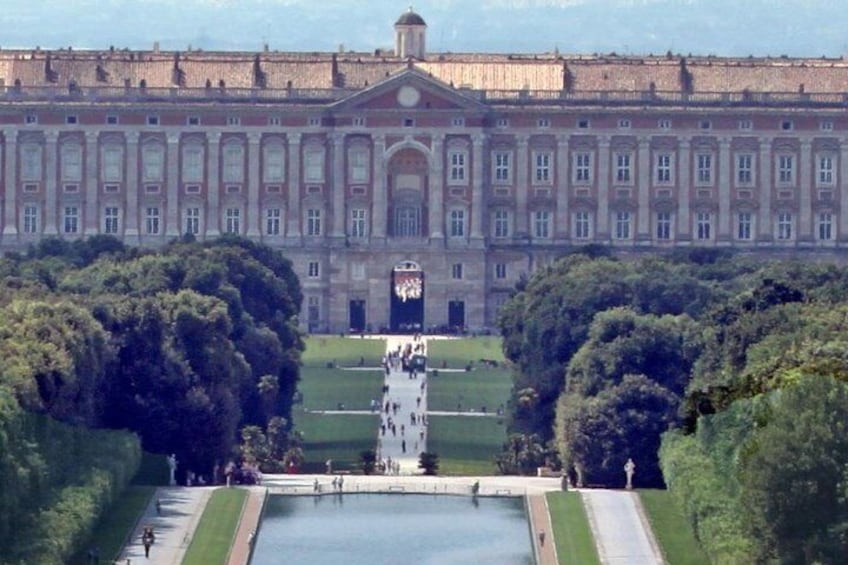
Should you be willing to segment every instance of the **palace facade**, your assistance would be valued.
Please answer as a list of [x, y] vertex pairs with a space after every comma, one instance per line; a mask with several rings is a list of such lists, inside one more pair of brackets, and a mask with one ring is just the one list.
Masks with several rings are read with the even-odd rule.
[[282, 249], [293, 260], [304, 287], [303, 326], [310, 331], [412, 330], [460, 326], [475, 329], [490, 326], [517, 279], [580, 244], [599, 243], [626, 250], [657, 250], [683, 246], [718, 246], [783, 253], [839, 253], [848, 247], [848, 62], [838, 59], [750, 58], [536, 54], [459, 54], [427, 52], [425, 20], [411, 11], [396, 21], [394, 51], [320, 53], [163, 51], [0, 50], [0, 151], [2, 155], [0, 249], [17, 250], [47, 235], [70, 239], [109, 233], [132, 245], [157, 246], [188, 232], [201, 240], [232, 232]]

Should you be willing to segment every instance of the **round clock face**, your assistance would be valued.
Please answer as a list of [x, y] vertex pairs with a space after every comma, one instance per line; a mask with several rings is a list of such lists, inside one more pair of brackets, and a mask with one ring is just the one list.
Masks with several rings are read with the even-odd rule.
[[397, 97], [398, 102], [401, 106], [408, 107], [413, 107], [419, 102], [420, 96], [420, 92], [415, 88], [406, 84], [398, 90]]

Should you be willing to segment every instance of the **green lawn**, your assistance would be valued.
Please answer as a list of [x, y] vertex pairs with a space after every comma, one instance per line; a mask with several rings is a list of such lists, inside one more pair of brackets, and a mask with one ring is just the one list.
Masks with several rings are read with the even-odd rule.
[[491, 417], [455, 416], [432, 416], [428, 418], [429, 432], [427, 450], [438, 454], [440, 459], [439, 475], [491, 475], [496, 473], [495, 457], [499, 454], [506, 439], [505, 425], [498, 423], [499, 419]]
[[375, 449], [379, 424], [379, 415], [347, 415], [294, 413], [294, 427], [304, 434], [304, 452], [307, 464], [303, 471], [323, 472], [326, 459], [332, 459], [334, 469], [347, 470], [358, 468], [359, 456], [362, 451]]
[[501, 347], [501, 338], [497, 336], [483, 336], [458, 339], [432, 340], [427, 341], [428, 368], [441, 368], [446, 361], [448, 368], [463, 368], [470, 362], [476, 366], [480, 365], [480, 359], [496, 360], [501, 365], [505, 359]]
[[428, 409], [436, 411], [451, 411], [458, 410], [465, 411], [471, 409], [479, 411], [485, 406], [488, 412], [494, 413], [501, 404], [505, 406], [510, 396], [512, 385], [511, 374], [510, 370], [503, 368], [496, 368], [485, 369], [481, 367], [469, 372], [439, 372], [437, 376], [429, 376]]
[[305, 339], [305, 350], [302, 356], [303, 365], [309, 367], [325, 367], [328, 362], [334, 362], [339, 366], [359, 366], [363, 359], [365, 366], [379, 367], [381, 358], [385, 354], [386, 344], [384, 340], [374, 339], [362, 339], [354, 337], [327, 336], [310, 336]]
[[558, 561], [564, 564], [575, 564], [586, 565], [599, 564], [599, 560], [583, 503], [579, 493], [573, 492], [551, 492], [546, 495], [556, 545]]
[[205, 509], [182, 563], [186, 565], [212, 565], [225, 564], [232, 545], [242, 510], [248, 494], [246, 490], [237, 488], [221, 488], [213, 492]]
[[129, 486], [115, 502], [97, 524], [90, 540], [83, 549], [82, 554], [74, 557], [71, 561], [71, 565], [85, 565], [89, 563], [87, 551], [91, 548], [98, 548], [102, 563], [111, 563], [118, 558], [123, 546], [155, 492], [156, 486]]
[[672, 565], [709, 565], [709, 559], [698, 543], [688, 522], [673, 500], [671, 494], [665, 490], [643, 490], [639, 489], [638, 493], [658, 543], [662, 549], [666, 562]]
[[310, 410], [336, 410], [340, 402], [349, 410], [369, 410], [370, 402], [373, 398], [379, 403], [382, 397], [381, 387], [384, 381], [383, 371], [358, 371], [312, 367], [302, 367], [300, 374], [301, 378], [297, 388], [303, 394], [303, 407]]

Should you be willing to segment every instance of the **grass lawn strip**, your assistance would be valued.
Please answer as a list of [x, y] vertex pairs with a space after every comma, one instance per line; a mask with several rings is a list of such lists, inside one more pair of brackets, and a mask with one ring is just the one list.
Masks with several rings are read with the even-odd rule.
[[302, 394], [302, 408], [312, 410], [337, 410], [341, 402], [346, 410], [368, 410], [372, 399], [380, 403], [382, 396], [381, 388], [384, 381], [384, 373], [379, 370], [369, 371], [333, 369], [314, 367], [302, 367], [300, 374], [300, 382], [297, 387]]
[[380, 361], [386, 350], [386, 341], [379, 339], [363, 339], [352, 337], [324, 336], [310, 336], [305, 339], [305, 350], [302, 356], [303, 366], [308, 367], [326, 367], [327, 362], [334, 362], [339, 367], [358, 367], [363, 359], [364, 365], [371, 367], [380, 367]]
[[479, 368], [481, 359], [495, 360], [502, 365], [505, 361], [501, 346], [502, 341], [500, 337], [494, 336], [483, 336], [459, 339], [438, 339], [428, 340], [427, 344], [428, 366], [432, 368], [440, 368], [445, 360], [449, 368], [464, 368], [469, 361]]
[[129, 486], [112, 505], [96, 526], [89, 542], [82, 552], [71, 560], [70, 565], [85, 565], [89, 563], [88, 551], [92, 548], [98, 548], [101, 562], [112, 563], [117, 559], [123, 547], [156, 490], [156, 486]]
[[304, 454], [308, 463], [304, 471], [323, 472], [326, 459], [332, 459], [334, 469], [343, 470], [351, 470], [358, 467], [360, 453], [365, 450], [376, 449], [379, 415], [320, 414], [297, 413], [293, 415], [295, 428], [304, 434]]
[[438, 453], [440, 462], [439, 475], [492, 475], [496, 473], [495, 457], [499, 454], [506, 439], [505, 425], [498, 423], [498, 419], [490, 417], [460, 416], [429, 416], [428, 421], [428, 451]]
[[677, 506], [670, 493], [665, 490], [644, 490], [638, 489], [638, 493], [656, 539], [663, 553], [666, 562], [676, 565], [706, 565], [710, 563], [705, 553], [698, 543], [688, 522]]
[[236, 488], [220, 488], [213, 492], [205, 509], [184, 559], [182, 565], [225, 565], [232, 544], [241, 513], [248, 494], [247, 490]]
[[553, 492], [546, 495], [555, 541], [558, 559], [561, 563], [568, 564], [592, 565], [600, 563], [581, 496], [575, 492]]
[[505, 406], [510, 396], [512, 386], [511, 371], [504, 368], [483, 368], [478, 366], [474, 371], [452, 372], [439, 371], [438, 376], [428, 376], [428, 410], [435, 411], [481, 411], [484, 406], [488, 413], [495, 413], [500, 406]]

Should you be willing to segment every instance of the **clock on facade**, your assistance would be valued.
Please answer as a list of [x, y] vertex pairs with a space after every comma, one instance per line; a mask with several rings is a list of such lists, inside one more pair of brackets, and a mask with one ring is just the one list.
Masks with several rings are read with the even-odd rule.
[[420, 92], [414, 86], [404, 85], [398, 89], [397, 96], [398, 103], [402, 106], [407, 107], [413, 107], [420, 101]]

